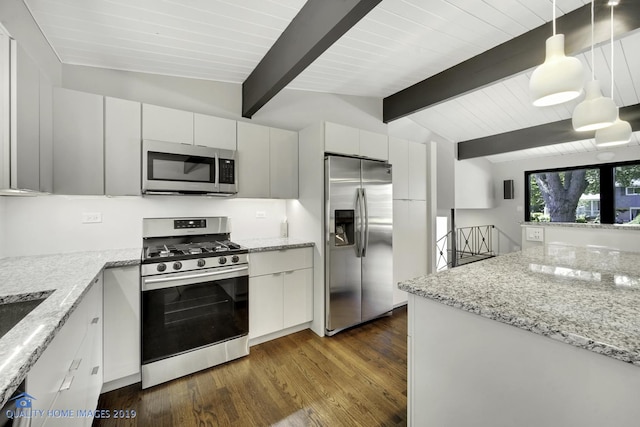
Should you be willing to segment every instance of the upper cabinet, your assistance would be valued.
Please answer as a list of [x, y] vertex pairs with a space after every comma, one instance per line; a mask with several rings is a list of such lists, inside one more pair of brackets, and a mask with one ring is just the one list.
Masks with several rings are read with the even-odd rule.
[[237, 121], [195, 113], [194, 116], [194, 144], [216, 148], [232, 150], [236, 150], [236, 141], [237, 137], [236, 122]]
[[393, 167], [393, 198], [399, 200], [426, 200], [427, 180], [427, 146], [423, 144], [392, 137], [389, 140], [389, 160]]
[[380, 160], [388, 160], [388, 136], [347, 126], [329, 122], [325, 122], [325, 151], [333, 153], [365, 157]]
[[238, 197], [255, 198], [271, 198], [294, 199], [298, 197], [298, 136], [297, 132], [279, 129], [243, 122], [238, 122], [237, 126], [238, 172]]
[[197, 145], [223, 149], [236, 150], [236, 121], [202, 114], [147, 104], [143, 104], [142, 139], [146, 139]]
[[104, 104], [103, 97], [98, 95], [60, 88], [54, 88], [53, 129], [53, 141], [54, 177], [53, 188], [55, 193], [60, 194], [87, 195], [99, 195], [104, 194]]
[[105, 111], [104, 140], [105, 170], [105, 194], [114, 196], [129, 195], [139, 195], [141, 191], [141, 104], [137, 102], [109, 97], [105, 97], [104, 105]]
[[152, 105], [147, 104], [143, 104], [142, 133], [142, 139], [146, 139], [189, 144], [193, 144], [194, 138], [194, 132], [193, 113], [185, 111]]

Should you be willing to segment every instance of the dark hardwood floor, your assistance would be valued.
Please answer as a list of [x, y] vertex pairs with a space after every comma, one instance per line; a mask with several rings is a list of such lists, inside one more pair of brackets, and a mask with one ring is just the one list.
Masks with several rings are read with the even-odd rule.
[[[108, 409], [112, 416], [108, 419], [95, 419], [93, 426], [261, 426], [389, 426], [406, 425], [407, 413], [407, 307], [395, 309], [392, 315], [340, 333], [332, 337], [321, 338], [307, 330], [252, 347], [249, 356], [145, 390], [137, 384], [104, 394], [100, 397], [99, 409]], [[118, 409], [137, 411], [136, 419], [113, 419], [113, 412]]]

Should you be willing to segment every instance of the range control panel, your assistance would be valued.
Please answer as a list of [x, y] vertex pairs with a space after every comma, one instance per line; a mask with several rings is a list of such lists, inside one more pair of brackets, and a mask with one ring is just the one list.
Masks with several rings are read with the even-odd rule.
[[174, 229], [203, 228], [207, 228], [207, 223], [206, 219], [189, 219], [187, 220], [174, 220]]

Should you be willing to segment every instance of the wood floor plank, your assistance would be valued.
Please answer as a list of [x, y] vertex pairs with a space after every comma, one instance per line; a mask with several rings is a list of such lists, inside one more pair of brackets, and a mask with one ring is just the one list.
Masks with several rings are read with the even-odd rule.
[[110, 418], [94, 420], [93, 427], [146, 426], [160, 427], [169, 426], [280, 426], [404, 426], [407, 421], [407, 318], [406, 307], [401, 307], [388, 316], [328, 337], [322, 338], [306, 330], [252, 347], [249, 356], [144, 390], [137, 384], [101, 395], [98, 409], [135, 409], [138, 417], [126, 420]]

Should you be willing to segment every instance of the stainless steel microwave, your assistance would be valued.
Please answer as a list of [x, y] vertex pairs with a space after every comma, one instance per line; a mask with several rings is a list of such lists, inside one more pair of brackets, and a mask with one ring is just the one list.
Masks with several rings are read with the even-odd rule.
[[193, 145], [151, 140], [143, 140], [142, 147], [142, 193], [151, 194], [193, 194], [232, 195], [237, 193], [237, 176], [236, 151]]

